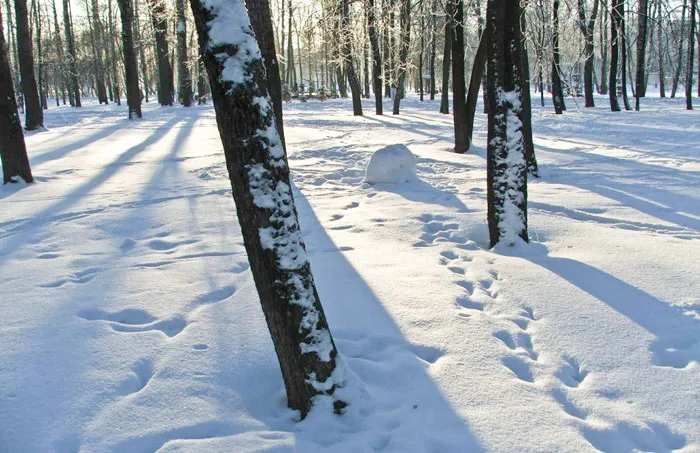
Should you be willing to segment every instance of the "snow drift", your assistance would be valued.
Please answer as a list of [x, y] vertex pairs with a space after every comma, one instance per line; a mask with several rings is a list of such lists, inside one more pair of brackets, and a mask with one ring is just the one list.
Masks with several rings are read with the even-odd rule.
[[416, 178], [417, 158], [404, 144], [396, 144], [387, 146], [376, 151], [371, 157], [367, 168], [365, 181], [370, 184], [385, 183], [390, 183], [394, 184], [406, 182]]

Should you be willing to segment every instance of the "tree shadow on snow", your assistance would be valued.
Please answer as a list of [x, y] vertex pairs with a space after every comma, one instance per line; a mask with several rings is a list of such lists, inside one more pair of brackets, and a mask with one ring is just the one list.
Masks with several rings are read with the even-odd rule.
[[652, 362], [656, 366], [679, 368], [685, 368], [693, 362], [700, 362], [700, 320], [691, 314], [658, 299], [644, 291], [590, 265], [568, 258], [532, 255], [525, 258], [557, 275], [606, 304], [655, 336], [656, 340], [649, 347], [653, 355]]

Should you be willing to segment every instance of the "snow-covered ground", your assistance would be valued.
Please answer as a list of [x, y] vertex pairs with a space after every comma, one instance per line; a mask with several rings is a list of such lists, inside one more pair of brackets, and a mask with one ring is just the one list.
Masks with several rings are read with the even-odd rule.
[[[474, 153], [451, 154], [452, 118], [437, 113], [438, 101], [421, 103], [412, 97], [403, 103], [401, 116], [376, 117], [368, 100], [364, 117], [352, 117], [349, 100], [286, 105], [285, 125], [300, 217], [319, 290], [338, 348], [351, 372], [349, 412], [339, 418], [320, 406], [301, 424], [285, 405], [282, 380], [248, 267], [236, 218], [212, 107], [172, 108], [145, 107], [143, 121], [127, 122], [125, 108], [90, 105], [78, 110], [63, 107], [46, 111], [48, 131], [27, 137], [36, 185], [0, 187], [0, 453], [58, 452], [393, 452], [397, 453], [518, 452], [700, 452], [700, 113], [684, 111], [684, 99], [647, 99], [641, 112], [610, 113], [603, 98], [596, 109], [579, 109], [569, 100], [569, 112], [556, 118], [550, 107], [534, 111], [535, 141], [543, 178], [529, 184], [530, 245], [492, 251], [487, 246], [485, 183], [485, 115], [478, 114]], [[418, 157], [417, 179], [399, 185], [363, 183], [365, 168], [375, 149], [403, 143]]]

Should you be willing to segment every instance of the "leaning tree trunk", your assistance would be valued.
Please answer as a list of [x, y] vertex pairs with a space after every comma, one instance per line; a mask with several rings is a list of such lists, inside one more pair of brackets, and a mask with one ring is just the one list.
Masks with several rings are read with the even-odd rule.
[[465, 153], [469, 148], [469, 140], [467, 126], [467, 113], [465, 87], [466, 85], [465, 77], [464, 44], [464, 4], [463, 0], [447, 0], [452, 3], [453, 13], [451, 18], [452, 22], [453, 36], [452, 46], [453, 102], [453, 121], [455, 137], [455, 145], [454, 150], [458, 153]]
[[[321, 395], [335, 399], [334, 406], [338, 412], [347, 404], [334, 398], [333, 392], [342, 385], [341, 376], [334, 372], [338, 368], [337, 352], [314, 283], [301, 232], [290, 184], [289, 169], [285, 152], [273, 120], [274, 116], [266, 90], [265, 69], [242, 0], [232, 0], [223, 4], [210, 0], [190, 0], [199, 36], [199, 43], [210, 81], [217, 119], [240, 225], [252, 273], [281, 367], [290, 407], [300, 411], [303, 418], [309, 412], [314, 397]], [[242, 75], [225, 71], [225, 66], [241, 68]]]
[[561, 114], [566, 109], [563, 96], [561, 77], [559, 42], [559, 21], [558, 16], [560, 1], [558, 0], [553, 0], [553, 21], [552, 44], [553, 51], [552, 74], [552, 88], [553, 104], [556, 114]]
[[688, 55], [686, 69], [685, 91], [686, 97], [686, 106], [687, 110], [693, 110], [692, 101], [693, 69], [694, 47], [695, 49], [694, 37], [696, 22], [696, 17], [695, 17], [697, 5], [697, 0], [690, 0], [690, 23], [689, 36]]
[[646, 47], [647, 37], [648, 9], [648, 0], [639, 0], [637, 17], [638, 21], [637, 52], [637, 61], [635, 85], [635, 110], [639, 112], [640, 106], [640, 98], [645, 96], [646, 87], [645, 66]]
[[443, 56], [442, 73], [441, 102], [440, 109], [440, 113], [445, 114], [449, 114], [449, 88], [450, 72], [452, 53], [452, 32], [452, 18], [453, 10], [451, 0], [446, 2], [446, 9], [445, 32]]
[[625, 0], [612, 0], [611, 23], [610, 32], [610, 62], [609, 85], [609, 95], [611, 111], [621, 111], [618, 99], [617, 90], [617, 79], [619, 48], [619, 38], [618, 34], [620, 27], [621, 13], [622, 15], [621, 5]]
[[28, 183], [34, 182], [31, 171], [26, 149], [21, 123], [18, 113], [12, 75], [8, 53], [8, 47], [4, 37], [2, 21], [2, 14], [0, 11], [0, 93], [4, 93], [0, 97], [0, 162], [2, 163], [4, 184], [18, 182], [16, 178], [21, 178]]
[[522, 103], [521, 86], [522, 43], [520, 39], [520, 10], [519, 0], [488, 0], [486, 32], [487, 37], [488, 118], [487, 177], [488, 221], [491, 247], [499, 243], [511, 245], [521, 239], [528, 242], [527, 223], [527, 169], [520, 111]]
[[41, 106], [34, 70], [32, 38], [28, 18], [28, 13], [26, 0], [15, 0], [15, 6], [18, 52], [18, 56], [20, 68], [22, 91], [25, 103], [25, 129], [29, 131], [43, 127], [43, 112]]
[[400, 43], [398, 74], [398, 84], [396, 93], [393, 104], [393, 114], [397, 116], [400, 112], [400, 105], [401, 99], [405, 96], [406, 74], [408, 70], [407, 65], [408, 54], [410, 43], [410, 25], [411, 21], [410, 14], [411, 5], [410, 0], [401, 0], [400, 23]]
[[595, 21], [597, 16], [599, 4], [599, 0], [594, 0], [593, 8], [591, 12], [590, 19], [586, 19], [585, 0], [578, 0], [579, 27], [584, 37], [584, 50], [585, 54], [584, 73], [584, 81], [585, 107], [594, 107], [593, 84], [594, 62], [594, 39]]
[[383, 99], [381, 74], [382, 70], [382, 56], [379, 41], [379, 37], [376, 28], [376, 10], [374, 0], [367, 0], [366, 8], [367, 12], [368, 32], [372, 50], [372, 71], [373, 87], [375, 99], [375, 111], [376, 115], [383, 115]]
[[184, 0], [176, 0], [177, 32], [177, 44], [178, 82], [179, 102], [186, 107], [190, 106], [192, 102], [192, 81], [187, 62], [187, 33]]
[[173, 101], [174, 88], [173, 81], [173, 73], [169, 58], [169, 54], [167, 36], [167, 18], [164, 0], [149, 0], [151, 8], [151, 16], [156, 43], [157, 63], [159, 79], [158, 90], [158, 101], [161, 106], [171, 106]]
[[343, 65], [351, 91], [354, 116], [363, 116], [361, 100], [362, 95], [360, 83], [356, 74], [352, 56], [351, 43], [351, 33], [349, 21], [349, 0], [340, 0], [341, 16], [340, 32], [341, 42], [341, 57], [343, 61]]
[[280, 72], [274, 40], [274, 33], [271, 16], [270, 6], [268, 0], [246, 0], [246, 5], [248, 13], [266, 68], [266, 86], [267, 92], [272, 100], [277, 129], [284, 146], [285, 138], [283, 126], [282, 105], [282, 89], [280, 76]]
[[475, 55], [472, 69], [466, 103], [466, 121], [467, 137], [470, 148], [472, 142], [474, 121], [478, 99], [479, 91], [485, 70], [487, 46], [487, 38], [484, 30], [481, 36], [476, 54]]
[[134, 48], [133, 31], [133, 10], [131, 0], [117, 0], [120, 12], [122, 27], [122, 40], [123, 54], [126, 78], [126, 90], [127, 104], [129, 112], [129, 119], [138, 118], [142, 118], [141, 105], [141, 94], [139, 88], [137, 61], [136, 53]]

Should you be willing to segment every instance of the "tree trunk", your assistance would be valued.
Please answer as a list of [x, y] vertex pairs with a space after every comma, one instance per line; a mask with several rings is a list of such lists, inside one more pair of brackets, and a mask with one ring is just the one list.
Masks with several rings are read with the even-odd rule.
[[44, 61], [42, 41], [42, 20], [40, 7], [37, 0], [32, 0], [32, 5], [36, 35], [37, 62], [38, 68], [37, 73], [38, 81], [37, 79], [40, 103], [42, 109], [47, 109], [46, 90], [46, 81], [44, 67]]
[[621, 5], [625, 0], [612, 0], [611, 22], [610, 47], [610, 63], [609, 86], [609, 95], [611, 111], [621, 111], [618, 99], [617, 90], [617, 72], [618, 68], [619, 44], [620, 40], [618, 36], [620, 22], [622, 13]]
[[607, 11], [605, 0], [600, 0], [607, 14], [602, 14], [599, 27], [600, 33], [601, 64], [601, 72], [599, 92], [602, 95], [608, 94], [608, 78], [609, 74], [608, 67], [608, 53], [606, 49], [608, 49], [608, 38], [607, 36], [608, 24], [610, 15]]
[[685, 89], [686, 99], [686, 106], [687, 110], [693, 110], [692, 101], [692, 96], [693, 74], [694, 65], [693, 62], [695, 46], [694, 39], [695, 35], [696, 17], [695, 17], [697, 5], [697, 0], [690, 0], [690, 19], [689, 36], [688, 53], [686, 69]]
[[[200, 0], [191, 0], [202, 53], [209, 77], [220, 134], [223, 145], [237, 212], [252, 273], [281, 367], [290, 408], [301, 411], [302, 418], [309, 412], [314, 397], [321, 395], [332, 398], [335, 390], [342, 385], [337, 372], [337, 352], [315, 286], [306, 254], [291, 190], [286, 153], [277, 133], [271, 108], [255, 99], [267, 98], [263, 61], [257, 57], [256, 40], [248, 31], [249, 22], [242, 0], [233, 0], [225, 4], [227, 12], [220, 17], [223, 7], [214, 2], [202, 4]], [[232, 80], [225, 75], [223, 61], [242, 67], [251, 78], [242, 77]], [[209, 31], [217, 33], [216, 45], [210, 45]], [[339, 411], [347, 404], [336, 399], [333, 406]], [[252, 52], [242, 55], [239, 51], [243, 43]]]
[[419, 97], [421, 102], [425, 101], [424, 100], [424, 91], [423, 70], [425, 46], [424, 39], [425, 29], [424, 16], [421, 10], [420, 25], [420, 34], [419, 57], [418, 69], [419, 87]]
[[274, 33], [271, 13], [269, 5], [269, 0], [246, 0], [246, 5], [249, 17], [258, 42], [266, 69], [266, 90], [272, 100], [277, 129], [284, 146], [285, 138], [283, 125], [282, 104], [282, 91], [279, 66], [274, 41]]
[[74, 39], [72, 29], [72, 24], [71, 15], [69, 7], [69, 0], [63, 0], [63, 9], [65, 36], [68, 55], [69, 86], [69, 90], [72, 94], [73, 101], [71, 105], [77, 107], [81, 107], [81, 101], [80, 88], [77, 73], [77, 63]]
[[129, 119], [142, 118], [141, 105], [141, 94], [139, 88], [137, 61], [133, 38], [133, 10], [131, 0], [117, 0], [121, 18], [122, 28], [122, 42], [126, 80], [126, 91], [127, 103], [129, 114]]
[[662, 4], [661, 0], [657, 0], [657, 44], [658, 55], [659, 77], [659, 93], [661, 98], [666, 98], [665, 79], [665, 72], [663, 56], [663, 34], [662, 11]]
[[25, 104], [25, 129], [29, 131], [43, 127], [43, 113], [40, 102], [36, 79], [35, 79], [33, 55], [33, 48], [28, 18], [28, 13], [26, 0], [15, 0], [15, 7], [17, 34], [18, 55], [21, 77], [21, 84], [23, 96]]
[[[110, 59], [111, 63], [111, 69], [113, 82], [115, 101], [117, 105], [121, 105], [121, 95], [119, 83], [119, 74], [117, 66], [117, 61], [118, 57], [116, 49], [113, 20], [112, 7], [112, 0], [109, 0], [108, 3], [110, 44], [109, 47], [111, 55]], [[133, 35], [132, 40], [133, 42]]]
[[410, 26], [411, 22], [410, 13], [411, 5], [410, 0], [401, 0], [400, 21], [400, 46], [398, 68], [398, 81], [396, 93], [393, 104], [393, 114], [397, 116], [400, 112], [400, 103], [402, 98], [405, 97], [406, 83], [406, 74], [408, 70], [407, 63], [408, 54], [410, 43]]
[[621, 56], [621, 63], [620, 61], [621, 73], [622, 97], [625, 110], [632, 110], [629, 101], [627, 91], [628, 80], [627, 77], [627, 66], [628, 62], [627, 55], [626, 22], [625, 17], [625, 9], [624, 11], [625, 4], [624, 0], [620, 4], [620, 18], [618, 34], [620, 40]]
[[640, 106], [640, 98], [645, 96], [646, 87], [645, 66], [646, 47], [647, 35], [648, 11], [648, 0], [639, 0], [638, 3], [637, 23], [638, 27], [637, 46], [637, 61], [635, 85], [635, 110], [639, 112]]
[[521, 87], [521, 44], [519, 27], [520, 11], [519, 0], [488, 0], [486, 32], [487, 38], [487, 73], [489, 94], [488, 123], [487, 174], [488, 221], [491, 247], [499, 243], [511, 245], [517, 242], [519, 238], [528, 242], [527, 223], [527, 169], [520, 117], [520, 108], [522, 104]]
[[340, 31], [341, 39], [341, 56], [343, 60], [343, 65], [347, 76], [351, 91], [352, 96], [353, 112], [355, 116], [363, 116], [361, 100], [361, 87], [355, 71], [351, 48], [351, 34], [349, 20], [349, 0], [340, 0], [341, 18], [341, 27]]
[[466, 103], [466, 122], [467, 136], [469, 147], [471, 147], [476, 109], [480, 89], [483, 76], [485, 72], [487, 45], [487, 38], [484, 30], [482, 33], [477, 51], [475, 56], [471, 73], [469, 86]]
[[184, 0], [176, 0], [177, 32], [177, 51], [178, 73], [178, 84], [179, 100], [182, 105], [186, 107], [190, 106], [192, 102], [192, 82], [187, 60], [187, 42], [186, 44], [187, 34]]
[[379, 44], [379, 37], [376, 28], [376, 10], [374, 0], [368, 0], [366, 5], [367, 11], [368, 30], [372, 51], [372, 71], [373, 85], [375, 100], [375, 111], [376, 115], [383, 115], [382, 82], [381, 78], [382, 64], [382, 56]]
[[99, 8], [97, 0], [93, 0], [91, 5], [88, 4], [86, 0], [85, 3], [86, 10], [92, 19], [87, 21], [91, 40], [91, 45], [93, 52], [93, 62], [95, 74], [95, 79], [98, 101], [101, 104], [107, 104], [108, 100], [105, 86], [104, 73], [104, 63], [102, 53], [102, 47], [103, 42], [102, 29], [99, 14]]
[[594, 58], [594, 38], [595, 22], [597, 15], [599, 4], [599, 0], [595, 0], [592, 9], [590, 19], [586, 19], [585, 4], [585, 0], [578, 0], [579, 27], [583, 35], [585, 43], [584, 48], [585, 55], [584, 72], [585, 107], [594, 107], [593, 86]]
[[561, 77], [559, 41], [559, 21], [558, 16], [560, 1], [558, 0], [553, 0], [553, 20], [552, 43], [553, 52], [552, 75], [552, 88], [553, 104], [556, 114], [561, 114], [566, 109], [563, 96]]
[[522, 102], [519, 114], [519, 119], [522, 124], [522, 129], [526, 160], [528, 173], [535, 177], [539, 176], [538, 166], [535, 154], [532, 127], [531, 96], [530, 93], [530, 72], [527, 48], [525, 39], [526, 25], [526, 18], [521, 9], [519, 25], [516, 29], [521, 45], [520, 53], [521, 57], [520, 79], [521, 83]]
[[449, 89], [450, 71], [452, 55], [452, 44], [453, 40], [452, 35], [453, 31], [452, 30], [452, 4], [451, 0], [447, 0], [445, 8], [446, 8], [445, 32], [443, 58], [442, 73], [442, 79], [441, 98], [440, 113], [445, 114], [449, 114]]
[[436, 2], [434, 0], [431, 13], [431, 31], [430, 54], [429, 64], [430, 82], [430, 99], [431, 101], [435, 99], [436, 85], [435, 79], [436, 75], [435, 64], [437, 47], [436, 43], [437, 39], [437, 17], [435, 13], [436, 6]]
[[158, 101], [161, 106], [172, 106], [174, 92], [173, 78], [173, 73], [169, 58], [169, 54], [167, 36], [167, 17], [164, 0], [149, 0], [151, 11], [151, 17], [156, 43], [157, 64], [159, 77], [158, 90]]
[[466, 86], [465, 75], [464, 48], [464, 4], [463, 0], [448, 0], [452, 3], [453, 13], [451, 18], [453, 31], [452, 52], [453, 110], [453, 120], [455, 136], [455, 145], [454, 150], [458, 153], [465, 153], [469, 148], [469, 140], [467, 126], [467, 113], [465, 87]]
[[2, 14], [0, 11], [0, 93], [4, 93], [0, 98], [0, 159], [3, 169], [3, 184], [18, 182], [16, 178], [21, 178], [28, 183], [34, 182], [31, 171], [26, 149], [20, 118], [17, 112], [17, 107], [14, 86], [8, 53], [8, 46], [5, 40], [2, 22]]

